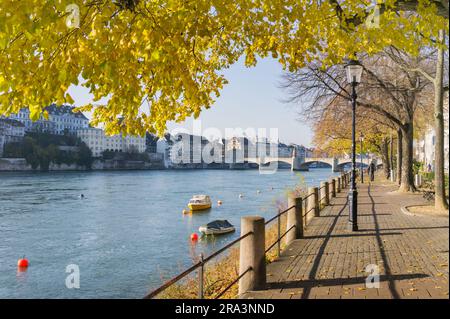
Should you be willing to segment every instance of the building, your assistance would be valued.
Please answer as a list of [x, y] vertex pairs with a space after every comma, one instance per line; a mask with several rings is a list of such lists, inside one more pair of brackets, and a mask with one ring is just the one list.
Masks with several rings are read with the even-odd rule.
[[16, 120], [12, 119], [8, 119], [0, 118], [0, 156], [4, 155], [3, 154], [4, 146], [9, 143], [16, 142], [20, 142], [23, 138], [25, 134], [25, 128], [24, 124]]
[[146, 138], [146, 152], [149, 153], [157, 153], [157, 141], [159, 140], [158, 136], [155, 135], [147, 132], [146, 135], [145, 140]]
[[[415, 140], [414, 146], [415, 148], [415, 156], [418, 161], [424, 163], [424, 169], [428, 169], [429, 166], [433, 172], [435, 168], [435, 150], [436, 134], [435, 130], [433, 126], [429, 126], [425, 132], [424, 136], [419, 139]], [[444, 113], [443, 115], [444, 119], [444, 168], [447, 174], [449, 171], [449, 94], [447, 91], [444, 96]]]
[[100, 157], [104, 151], [122, 152], [135, 153], [133, 152], [141, 153], [145, 152], [146, 148], [146, 141], [145, 137], [135, 136], [125, 136], [121, 134], [110, 136], [105, 135], [104, 131], [100, 129], [96, 128], [81, 128], [76, 131], [77, 136], [89, 147], [92, 152], [93, 157]]
[[25, 132], [43, 132], [53, 134], [62, 135], [66, 134], [71, 135], [76, 135], [76, 130], [89, 127], [89, 121], [83, 113], [79, 112], [73, 112], [74, 107], [67, 105], [58, 106], [53, 104], [45, 108], [48, 113], [48, 119], [45, 119], [42, 115], [38, 120], [33, 122], [30, 118], [30, 112], [28, 108], [23, 108], [16, 114], [11, 114], [8, 118], [16, 120], [24, 124]]

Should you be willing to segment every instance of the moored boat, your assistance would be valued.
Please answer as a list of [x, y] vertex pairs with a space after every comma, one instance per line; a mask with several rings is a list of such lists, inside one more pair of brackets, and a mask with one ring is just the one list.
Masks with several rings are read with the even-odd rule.
[[204, 210], [211, 208], [211, 200], [209, 196], [207, 195], [194, 195], [190, 200], [188, 204], [188, 208], [189, 207], [191, 211], [195, 211]]
[[229, 233], [235, 231], [235, 227], [230, 223], [226, 220], [216, 220], [214, 221], [209, 223], [200, 227], [199, 226], [199, 231], [206, 235], [217, 235]]

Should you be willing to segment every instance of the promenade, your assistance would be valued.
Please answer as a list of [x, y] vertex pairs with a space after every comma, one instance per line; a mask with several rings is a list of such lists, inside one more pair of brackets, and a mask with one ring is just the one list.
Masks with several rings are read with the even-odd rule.
[[[267, 266], [267, 277], [268, 285], [266, 290], [249, 292], [241, 298], [306, 299], [336, 298], [341, 299], [355, 298], [359, 299], [386, 298], [448, 298], [449, 221], [448, 217], [415, 216], [406, 214], [400, 210], [402, 206], [424, 203], [421, 194], [397, 194], [395, 185], [386, 181], [376, 181], [372, 183], [358, 184], [359, 198], [358, 209], [359, 231], [350, 233], [347, 229], [348, 211], [347, 198], [347, 189], [342, 190], [332, 202], [320, 212], [320, 217], [314, 217], [307, 226], [304, 238], [295, 241], [285, 249], [280, 258]], [[366, 288], [366, 279], [369, 274], [366, 270], [368, 264], [378, 265], [380, 284], [378, 288]]]

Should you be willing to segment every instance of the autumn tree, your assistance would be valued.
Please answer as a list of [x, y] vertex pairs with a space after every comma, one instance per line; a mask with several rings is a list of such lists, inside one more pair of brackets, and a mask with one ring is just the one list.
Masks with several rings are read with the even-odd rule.
[[[448, 30], [448, 1], [428, 0], [403, 1], [387, 0], [379, 4], [373, 16], [369, 0], [366, 5], [359, 0], [336, 1], [284, 0], [198, 0], [194, 1], [176, 0], [98, 0], [94, 1], [78, 0], [41, 1], [31, 0], [2, 0], [0, 6], [0, 115], [16, 114], [22, 106], [29, 108], [32, 119], [37, 120], [46, 106], [54, 102], [60, 104], [74, 102], [67, 89], [72, 85], [80, 85], [87, 88], [94, 98], [94, 103], [79, 107], [80, 111], [93, 111], [92, 125], [104, 124], [107, 134], [121, 132], [144, 135], [145, 131], [164, 133], [167, 121], [182, 121], [190, 115], [198, 116], [202, 109], [210, 107], [227, 81], [221, 73], [244, 55], [246, 66], [255, 66], [257, 57], [273, 56], [287, 69], [294, 71], [313, 61], [320, 61], [324, 65], [332, 65], [361, 52], [373, 54], [392, 44], [411, 54], [418, 54], [417, 47], [421, 45], [435, 46], [433, 39], [441, 29]], [[425, 34], [418, 42], [417, 33]], [[378, 20], [375, 24], [365, 22]]]
[[[358, 106], [376, 113], [394, 125], [398, 132], [398, 138], [401, 142], [399, 149], [401, 164], [400, 191], [406, 191], [415, 190], [412, 170], [413, 160], [413, 141], [414, 115], [417, 109], [423, 106], [419, 101], [429, 93], [429, 83], [422, 78], [417, 72], [411, 71], [399, 66], [398, 62], [391, 58], [391, 48], [387, 48], [384, 52], [373, 56], [361, 56], [360, 60], [364, 67], [363, 78], [358, 88]], [[298, 102], [306, 119], [310, 120], [322, 115], [337, 100], [344, 101], [348, 104], [351, 99], [349, 85], [346, 81], [344, 66], [339, 64], [334, 66], [325, 68], [317, 63], [312, 63], [308, 66], [296, 72], [287, 74], [285, 86], [292, 102]], [[412, 56], [402, 52], [397, 52], [397, 57], [412, 68], [422, 64], [427, 60], [427, 55]]]
[[[352, 114], [346, 100], [340, 99], [334, 99], [319, 117], [315, 118], [312, 126], [314, 134], [313, 141], [315, 147], [322, 150], [328, 154], [335, 156], [339, 156], [343, 154], [348, 155], [351, 148], [351, 126], [343, 123], [350, 123]], [[356, 149], [358, 153], [372, 153], [379, 154], [383, 162], [384, 176], [389, 179], [391, 167], [389, 148], [391, 142], [390, 138], [390, 131], [395, 128], [395, 125], [384, 117], [376, 113], [369, 109], [359, 109], [357, 115], [356, 121], [358, 124], [359, 135], [364, 135], [364, 141], [361, 148], [361, 143], [357, 142]]]

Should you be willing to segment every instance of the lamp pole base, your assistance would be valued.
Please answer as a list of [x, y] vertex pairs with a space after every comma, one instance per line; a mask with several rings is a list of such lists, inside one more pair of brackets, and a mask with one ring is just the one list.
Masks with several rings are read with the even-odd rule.
[[357, 214], [357, 201], [358, 193], [356, 189], [350, 189], [348, 194], [349, 214], [348, 230], [353, 231], [358, 231]]

